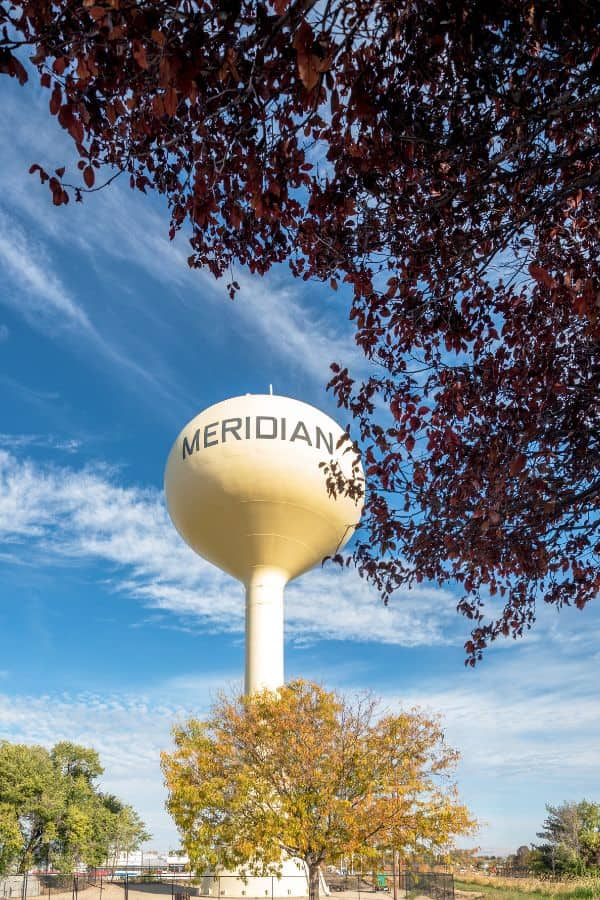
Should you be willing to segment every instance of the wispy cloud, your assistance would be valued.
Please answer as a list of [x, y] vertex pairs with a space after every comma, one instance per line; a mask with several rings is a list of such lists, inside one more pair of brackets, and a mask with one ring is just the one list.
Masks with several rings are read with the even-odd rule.
[[60, 394], [55, 391], [49, 391], [38, 388], [33, 388], [5, 375], [0, 375], [0, 384], [15, 394], [21, 399], [29, 404], [37, 407], [41, 407], [60, 399]]
[[22, 316], [31, 327], [54, 339], [63, 335], [69, 342], [73, 350], [93, 365], [108, 363], [109, 372], [122, 372], [128, 385], [134, 389], [142, 387], [145, 393], [150, 385], [154, 395], [168, 399], [170, 403], [181, 401], [176, 389], [165, 377], [157, 377], [152, 366], [139, 364], [134, 355], [121, 346], [121, 340], [114, 335], [108, 338], [101, 333], [80, 301], [74, 298], [60, 278], [48, 249], [0, 209], [0, 260], [2, 276], [0, 280], [0, 301]]
[[[114, 568], [111, 574], [113, 589], [137, 599], [149, 607], [166, 610], [205, 629], [239, 634], [243, 632], [243, 602], [241, 586], [193, 553], [177, 535], [167, 515], [160, 493], [153, 489], [119, 486], [115, 475], [106, 469], [51, 468], [0, 450], [0, 540], [13, 554], [26, 541], [28, 556], [35, 542], [36, 552], [49, 564], [75, 559], [100, 560]], [[354, 573], [327, 569], [311, 572], [289, 588], [286, 609], [287, 633], [292, 639], [305, 642], [323, 639], [366, 641], [407, 646], [447, 643], [450, 624], [455, 618], [453, 597], [447, 591], [422, 588], [396, 600], [389, 609], [383, 608], [379, 599]]]
[[0, 260], [3, 270], [4, 287], [2, 294], [2, 300], [24, 315], [29, 323], [37, 328], [49, 328], [55, 331], [60, 328], [73, 329], [94, 336], [94, 330], [87, 315], [72, 297], [53, 270], [52, 264], [43, 245], [26, 237], [24, 231], [0, 209]]
[[9, 433], [0, 433], [0, 446], [13, 452], [25, 448], [34, 448], [32, 447], [62, 451], [71, 454], [76, 453], [81, 447], [82, 441], [73, 438], [65, 439], [61, 439], [51, 434]]
[[[71, 161], [74, 153], [70, 142], [32, 91], [27, 121], [22, 114], [22, 88], [18, 98], [7, 91], [4, 112], [6, 124], [4, 141], [0, 136], [0, 153], [5, 144], [7, 164], [2, 178], [3, 202], [36, 227], [36, 246], [30, 249], [22, 234], [4, 236], [4, 255], [10, 262], [12, 272], [26, 279], [40, 306], [43, 287], [56, 311], [62, 302], [68, 322], [80, 314], [98, 324], [92, 306], [79, 297], [77, 303], [52, 272], [50, 245], [62, 252], [79, 251], [101, 280], [113, 284], [108, 260], [136, 269], [163, 288], [164, 298], [149, 308], [146, 293], [131, 291], [118, 277], [115, 284], [122, 299], [144, 319], [153, 319], [167, 333], [171, 332], [174, 313], [185, 318], [199, 336], [216, 311], [241, 338], [263, 342], [278, 363], [321, 384], [329, 377], [329, 362], [342, 357], [356, 369], [365, 367], [364, 358], [354, 343], [353, 330], [346, 316], [345, 302], [340, 296], [328, 297], [326, 291], [275, 272], [261, 279], [241, 269], [234, 274], [242, 289], [234, 304], [226, 299], [225, 280], [220, 284], [205, 270], [190, 270], [187, 263], [189, 249], [184, 232], [172, 243], [168, 238], [168, 210], [164, 201], [152, 193], [146, 197], [130, 189], [118, 179], [108, 189], [58, 211], [51, 204], [47, 189], [26, 173], [30, 162], [38, 161], [49, 168]], [[106, 344], [120, 347], [117, 334], [101, 331]], [[48, 285], [38, 275], [47, 269], [49, 274]], [[164, 369], [166, 375], [175, 378], [175, 374]], [[24, 269], [23, 257], [29, 261]]]

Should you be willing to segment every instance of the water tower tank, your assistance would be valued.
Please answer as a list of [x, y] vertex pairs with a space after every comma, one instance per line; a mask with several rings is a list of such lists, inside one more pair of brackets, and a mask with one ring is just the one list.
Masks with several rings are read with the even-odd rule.
[[275, 395], [245, 395], [214, 404], [190, 421], [180, 433], [169, 455], [165, 472], [165, 489], [169, 513], [179, 533], [196, 552], [243, 583], [246, 588], [246, 692], [264, 688], [275, 689], [283, 683], [283, 590], [286, 583], [320, 563], [325, 556], [335, 553], [348, 541], [361, 515], [362, 503], [345, 496], [329, 496], [321, 463], [336, 459], [347, 476], [351, 474], [353, 455], [335, 447], [343, 431], [335, 421], [316, 408], [294, 399]]

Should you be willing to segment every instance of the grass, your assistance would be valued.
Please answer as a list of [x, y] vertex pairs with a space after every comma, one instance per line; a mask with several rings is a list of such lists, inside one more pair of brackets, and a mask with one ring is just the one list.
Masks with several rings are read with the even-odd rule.
[[472, 874], [455, 879], [455, 888], [460, 891], [479, 893], [485, 895], [486, 900], [547, 900], [600, 900], [600, 877], [574, 878], [561, 882], [549, 882], [532, 878], [515, 879], [490, 876], [480, 876]]

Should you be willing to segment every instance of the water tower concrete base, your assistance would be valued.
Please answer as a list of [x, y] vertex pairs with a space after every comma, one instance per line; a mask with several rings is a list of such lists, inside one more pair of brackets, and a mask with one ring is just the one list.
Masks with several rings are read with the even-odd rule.
[[[242, 871], [228, 871], [224, 870], [202, 876], [198, 891], [200, 896], [215, 898], [244, 898], [244, 900], [288, 900], [288, 898], [306, 898], [309, 894], [308, 873], [305, 865], [300, 859], [288, 858], [282, 863], [281, 875], [267, 876], [258, 876], [248, 875], [244, 878]], [[329, 889], [321, 878], [321, 889], [325, 894], [329, 894]]]

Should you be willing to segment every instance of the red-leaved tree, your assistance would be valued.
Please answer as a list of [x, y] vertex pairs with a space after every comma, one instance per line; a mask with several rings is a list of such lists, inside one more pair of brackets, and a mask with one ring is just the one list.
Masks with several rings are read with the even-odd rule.
[[[498, 0], [494, 4], [456, 0], [219, 0], [32, 0], [0, 3], [0, 70], [25, 82], [24, 54], [29, 56], [49, 94], [50, 111], [73, 138], [79, 154], [80, 179], [34, 167], [60, 205], [124, 171], [135, 189], [156, 189], [168, 198], [172, 235], [184, 225], [191, 235], [190, 263], [221, 276], [238, 262], [261, 274], [285, 259], [297, 276], [350, 284], [357, 342], [374, 365], [372, 377], [358, 383], [336, 363], [331, 384], [339, 403], [351, 411], [367, 465], [365, 528], [353, 554], [360, 570], [388, 596], [398, 587], [424, 579], [459, 582], [464, 592], [458, 607], [474, 621], [466, 657], [473, 664], [488, 641], [500, 634], [519, 634], [533, 622], [536, 601], [583, 606], [598, 593], [600, 485], [600, 325], [599, 233], [600, 9], [594, 0]], [[489, 594], [500, 596], [504, 611], [489, 618], [483, 605]]]

